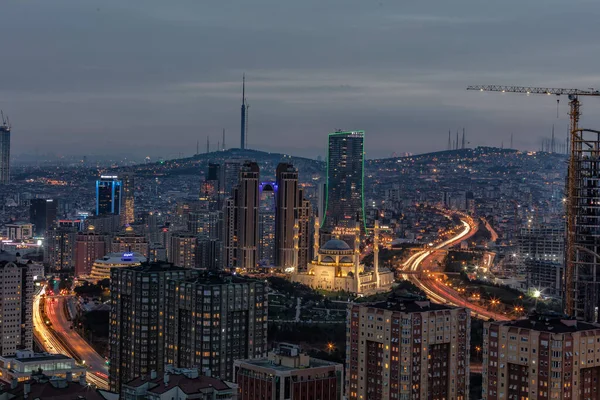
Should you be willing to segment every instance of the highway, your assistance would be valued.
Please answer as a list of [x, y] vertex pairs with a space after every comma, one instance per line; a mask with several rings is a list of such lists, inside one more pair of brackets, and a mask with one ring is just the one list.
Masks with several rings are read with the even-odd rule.
[[[458, 292], [439, 282], [434, 279], [421, 279], [418, 274], [401, 274], [402, 278], [410, 281], [426, 293], [427, 296], [433, 301], [442, 304], [446, 304], [468, 308], [471, 310], [472, 315], [478, 318], [486, 320], [492, 319], [499, 320], [509, 320], [506, 316], [492, 311], [463, 299]], [[413, 272], [422, 270], [422, 265], [426, 260], [431, 262], [435, 257], [439, 257], [437, 250], [443, 250], [453, 246], [470, 237], [477, 231], [477, 225], [471, 218], [463, 214], [458, 214], [461, 218], [463, 229], [455, 236], [434, 246], [428, 250], [423, 250], [416, 253], [409, 257], [407, 261], [400, 267], [404, 271], [409, 271]]]
[[[39, 294], [34, 297], [33, 317], [34, 327], [34, 334], [47, 352], [64, 354], [72, 357], [79, 361], [88, 367], [87, 380], [102, 389], [108, 389], [108, 370], [104, 358], [97, 353], [75, 330], [70, 329], [71, 322], [67, 320], [64, 311], [64, 303], [67, 299], [63, 296], [47, 297], [42, 297], [44, 289]], [[43, 300], [45, 312], [50, 324], [46, 324], [43, 317], [40, 309], [40, 305]]]

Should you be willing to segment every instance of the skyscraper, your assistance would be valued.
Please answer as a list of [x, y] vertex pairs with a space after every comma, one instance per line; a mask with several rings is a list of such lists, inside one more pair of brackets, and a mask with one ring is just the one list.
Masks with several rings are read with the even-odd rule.
[[275, 259], [276, 221], [276, 184], [271, 182], [261, 182], [260, 187], [259, 224], [259, 264], [264, 265], [275, 265]]
[[227, 267], [250, 269], [255, 268], [258, 262], [259, 216], [259, 167], [257, 163], [248, 161], [242, 167], [239, 173], [239, 183], [232, 192], [232, 197], [226, 201], [224, 230], [225, 252], [224, 260]]
[[353, 229], [358, 214], [361, 224], [361, 229], [364, 229], [364, 205], [363, 192], [364, 170], [364, 131], [337, 131], [329, 134], [329, 143], [327, 165], [327, 190], [326, 211], [323, 217], [322, 228], [330, 233], [336, 231], [343, 233], [349, 229]]
[[426, 399], [433, 400], [456, 399], [467, 400], [469, 393], [469, 370], [470, 316], [469, 311], [463, 308], [454, 308], [414, 299], [391, 298], [384, 302], [356, 304], [351, 306], [348, 313], [346, 347], [346, 395], [349, 400], [360, 399]]
[[231, 159], [233, 160], [227, 160], [223, 165], [220, 175], [221, 182], [220, 186], [223, 193], [224, 197], [232, 196], [232, 190], [238, 185], [239, 179], [240, 170], [243, 164], [242, 160]]
[[44, 236], [46, 232], [54, 223], [57, 217], [57, 205], [58, 201], [53, 199], [32, 199], [30, 202], [30, 223], [34, 224], [35, 236]]
[[0, 261], [0, 295], [0, 356], [6, 356], [15, 355], [17, 350], [33, 350], [33, 330], [32, 307], [34, 287], [33, 280], [33, 274], [29, 264], [22, 264], [18, 262]]
[[242, 99], [241, 112], [241, 140], [240, 147], [242, 150], [245, 149], [246, 143], [246, 135], [247, 113], [247, 108], [245, 96], [245, 74], [243, 77]]
[[121, 213], [122, 197], [122, 182], [114, 175], [102, 175], [99, 180], [96, 181], [96, 215], [105, 215], [109, 214], [120, 215]]
[[111, 273], [111, 304], [109, 338], [110, 356], [109, 381], [111, 390], [119, 391], [123, 383], [143, 374], [147, 375], [153, 370], [162, 371], [165, 363], [165, 351], [164, 330], [167, 319], [164, 313], [165, 307], [165, 288], [168, 280], [183, 280], [190, 276], [195, 271], [188, 269], [175, 267], [171, 264], [161, 263], [152, 263], [135, 267], [121, 268], [112, 268]]
[[134, 206], [135, 201], [134, 197], [135, 187], [135, 179], [133, 173], [125, 173], [121, 175], [122, 189], [122, 212], [120, 213], [121, 217], [121, 225], [132, 224], [135, 222], [135, 210]]
[[51, 271], [62, 271], [74, 269], [75, 257], [75, 246], [77, 230], [76, 226], [68, 227], [62, 227], [54, 226], [48, 230], [46, 238], [44, 260], [49, 266]]
[[165, 329], [166, 363], [182, 368], [201, 367], [204, 374], [209, 374], [221, 379], [232, 380], [233, 360], [240, 359], [262, 357], [266, 355], [267, 343], [267, 290], [265, 282], [234, 276], [221, 276], [214, 274], [201, 274], [186, 280], [170, 280], [166, 285]]
[[276, 190], [277, 205], [275, 215], [276, 232], [275, 241], [275, 265], [284, 268], [292, 267], [296, 256], [296, 251], [294, 243], [294, 226], [297, 220], [299, 224], [299, 244], [298, 264], [295, 268], [305, 268], [309, 260], [310, 234], [311, 223], [310, 225], [311, 207], [310, 202], [304, 199], [303, 192], [298, 183], [298, 171], [293, 165], [285, 163], [281, 163], [277, 166], [276, 173]]
[[10, 184], [10, 150], [11, 128], [9, 122], [5, 119], [2, 113], [2, 120], [0, 126], [0, 184]]

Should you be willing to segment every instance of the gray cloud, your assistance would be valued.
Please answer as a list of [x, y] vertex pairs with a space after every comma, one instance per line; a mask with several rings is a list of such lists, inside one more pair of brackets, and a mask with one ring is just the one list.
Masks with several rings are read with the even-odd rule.
[[[560, 118], [556, 119], [556, 98], [465, 92], [468, 84], [503, 84], [578, 87], [599, 86], [598, 60], [599, 2], [547, 0], [485, 2], [474, 0], [408, 2], [344, 0], [290, 2], [274, 0], [180, 0], [167, 2], [160, 0], [52, 0], [5, 0], [2, 5], [2, 47], [0, 107], [10, 114], [14, 127], [14, 153], [31, 153], [33, 149], [76, 154], [100, 154], [129, 151], [133, 156], [191, 154], [197, 140], [204, 144], [207, 134], [215, 144], [223, 127], [228, 131], [228, 145], [238, 144], [241, 74], [247, 73], [251, 147], [310, 156], [325, 154], [326, 133], [336, 128], [367, 129], [367, 150], [370, 157], [388, 156], [392, 153], [444, 150], [448, 131], [465, 127], [472, 145], [499, 145], [515, 133], [515, 146], [537, 150], [541, 136], [548, 136], [553, 122], [561, 133], [567, 122], [566, 98], [560, 102]], [[600, 125], [595, 99], [584, 100], [584, 125], [592, 127]]]

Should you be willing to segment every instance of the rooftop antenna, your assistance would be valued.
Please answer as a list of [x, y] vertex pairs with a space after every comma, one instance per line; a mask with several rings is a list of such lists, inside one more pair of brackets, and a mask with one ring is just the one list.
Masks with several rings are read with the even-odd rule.
[[462, 139], [462, 149], [465, 149], [465, 129], [463, 126]]
[[455, 150], [458, 150], [459, 142], [459, 133], [457, 129], [456, 135]]
[[555, 127], [553, 123], [552, 128], [551, 146], [550, 147], [551, 153], [554, 153], [555, 151]]
[[225, 137], [225, 130], [223, 127], [222, 134], [222, 146], [223, 150], [226, 150]]
[[448, 141], [447, 150], [452, 150], [451, 141], [451, 132], [449, 129], [448, 136]]

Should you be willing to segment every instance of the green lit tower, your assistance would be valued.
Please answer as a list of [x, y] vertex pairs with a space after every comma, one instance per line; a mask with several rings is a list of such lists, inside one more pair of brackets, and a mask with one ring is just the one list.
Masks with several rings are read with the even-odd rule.
[[329, 134], [327, 166], [327, 190], [326, 207], [321, 228], [326, 232], [343, 234], [355, 228], [357, 214], [359, 219], [361, 228], [364, 232], [364, 201], [363, 197], [364, 181], [364, 131], [338, 131]]

